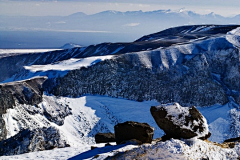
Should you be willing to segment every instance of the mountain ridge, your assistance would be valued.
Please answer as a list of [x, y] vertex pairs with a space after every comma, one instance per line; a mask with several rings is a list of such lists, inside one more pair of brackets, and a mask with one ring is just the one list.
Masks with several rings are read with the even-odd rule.
[[[41, 48], [45, 47], [56, 48], [70, 42], [87, 46], [93, 44], [98, 44], [104, 42], [130, 42], [144, 35], [146, 35], [166, 29], [170, 27], [175, 27], [184, 25], [205, 24], [240, 24], [239, 20], [239, 16], [230, 17], [226, 17], [210, 14], [203, 15], [195, 13], [191, 11], [180, 11], [160, 10], [158, 11], [151, 11], [147, 12], [137, 11], [122, 12], [114, 11], [106, 11], [90, 15], [86, 15], [79, 13], [67, 16], [49, 16], [37, 17], [27, 16], [29, 17], [19, 16], [14, 17], [8, 16], [0, 16], [1, 21], [1, 25], [0, 29], [3, 33], [3, 37], [10, 40], [7, 44], [2, 37], [1, 41], [0, 48], [8, 48], [9, 45], [12, 48], [26, 48], [35, 46], [35, 48]], [[18, 37], [19, 40], [18, 42], [11, 41], [10, 37]], [[29, 32], [33, 34], [26, 36], [22, 35]], [[39, 37], [39, 40], [32, 36]], [[58, 38], [53, 39], [53, 35]], [[18, 36], [23, 37], [25, 38], [23, 39]]]
[[[86, 151], [94, 144], [94, 135], [99, 132], [112, 132], [115, 124], [131, 120], [150, 123], [155, 129], [155, 139], [164, 135], [163, 131], [157, 128], [149, 112], [150, 106], [175, 102], [187, 107], [195, 105], [206, 118], [209, 124], [212, 135], [211, 140], [221, 143], [226, 139], [240, 136], [239, 126], [240, 86], [240, 65], [239, 61], [240, 53], [239, 47], [240, 25], [192, 25], [172, 28], [149, 35], [144, 36], [133, 42], [123, 43], [103, 43], [86, 47], [79, 47], [63, 50], [39, 53], [18, 53], [0, 58], [1, 76], [0, 94], [6, 96], [0, 96], [0, 104], [6, 106], [0, 116], [0, 122], [2, 126], [0, 135], [3, 140], [20, 134], [22, 129], [29, 129], [34, 131], [38, 130], [43, 133], [46, 128], [54, 127], [60, 141], [77, 148], [74, 152], [83, 146], [90, 146]], [[232, 149], [225, 149], [219, 148], [207, 142], [196, 142], [203, 148], [195, 151], [200, 157], [204, 157], [202, 150], [213, 148], [221, 152], [218, 157], [228, 157], [231, 151], [233, 157], [237, 156], [237, 146]], [[188, 152], [192, 147], [189, 143], [196, 143], [191, 141], [174, 140], [159, 143], [164, 147], [168, 144], [176, 144], [187, 147]], [[157, 146], [150, 144], [153, 149], [146, 149], [150, 152], [154, 151]], [[208, 152], [209, 156], [216, 153]], [[33, 142], [37, 147], [39, 142]], [[10, 151], [8, 154], [17, 154]], [[186, 150], [180, 153], [186, 154]], [[55, 154], [56, 150], [50, 152]], [[176, 150], [175, 146], [171, 149]]]

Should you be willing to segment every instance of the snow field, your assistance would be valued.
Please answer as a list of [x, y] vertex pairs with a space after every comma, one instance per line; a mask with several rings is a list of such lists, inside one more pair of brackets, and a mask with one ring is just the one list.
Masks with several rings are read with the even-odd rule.
[[63, 71], [69, 70], [80, 69], [82, 67], [88, 67], [97, 63], [101, 61], [103, 61], [107, 59], [110, 59], [114, 56], [110, 55], [107, 55], [109, 56], [98, 56], [85, 58], [81, 58], [77, 59], [78, 58], [73, 58], [66, 60], [51, 64], [45, 65], [37, 65], [25, 66], [24, 68], [31, 71], [31, 72], [46, 71], [52, 70]]

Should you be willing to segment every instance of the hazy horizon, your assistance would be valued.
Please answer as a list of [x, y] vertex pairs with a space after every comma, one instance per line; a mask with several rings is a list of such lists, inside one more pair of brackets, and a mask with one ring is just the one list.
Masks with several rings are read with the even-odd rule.
[[230, 0], [226, 1], [222, 0], [203, 0], [199, 1], [195, 0], [180, 0], [182, 1], [170, 0], [118, 0], [112, 1], [108, 0], [104, 0], [100, 2], [97, 0], [35, 0], [24, 0], [20, 1], [16, 0], [0, 0], [0, 15], [20, 15], [43, 16], [55, 16], [57, 15], [62, 16], [66, 16], [78, 12], [82, 12], [86, 14], [93, 14], [104, 11], [109, 10], [114, 10], [123, 12], [130, 11], [137, 11], [141, 10], [143, 11], [166, 10], [170, 9], [174, 11], [179, 10], [182, 8], [195, 12], [199, 14], [208, 14], [212, 12], [226, 17], [233, 16], [240, 14], [239, 8], [240, 6], [240, 0]]
[[[223, 0], [173, 0], [103, 0], [23, 0], [0, 0], [0, 48], [58, 48], [67, 43], [74, 43], [84, 46], [106, 42], [131, 42], [145, 35], [154, 33], [172, 27], [185, 25], [206, 24], [240, 24], [240, 0], [231, 0], [227, 1]], [[162, 12], [142, 13], [141, 12], [128, 14], [96, 14], [96, 13], [110, 10], [123, 12], [132, 11], [139, 11], [146, 12], [166, 10]], [[68, 16], [78, 12], [82, 12], [88, 15], [95, 14], [97, 15], [89, 16], [82, 16], [78, 14], [74, 16]], [[29, 16], [31, 17], [21, 17], [21, 15]], [[172, 12], [164, 12], [170, 9]], [[191, 12], [181, 12], [183, 11], [193, 11]], [[40, 18], [37, 16], [45, 16]]]

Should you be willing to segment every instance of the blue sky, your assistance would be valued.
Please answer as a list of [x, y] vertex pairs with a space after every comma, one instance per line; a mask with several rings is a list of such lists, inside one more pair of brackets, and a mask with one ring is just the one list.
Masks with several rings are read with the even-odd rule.
[[0, 15], [32, 15], [36, 16], [59, 15], [69, 15], [73, 13], [79, 12], [83, 12], [87, 14], [92, 14], [106, 10], [129, 11], [138, 11], [136, 10], [148, 11], [164, 9], [179, 10], [183, 8], [202, 14], [207, 14], [213, 12], [225, 16], [231, 16], [235, 15], [240, 14], [240, 0], [0, 0]]

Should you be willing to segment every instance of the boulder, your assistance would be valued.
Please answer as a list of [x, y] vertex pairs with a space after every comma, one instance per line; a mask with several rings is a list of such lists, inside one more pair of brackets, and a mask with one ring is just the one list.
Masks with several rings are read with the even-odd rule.
[[183, 107], [181, 106], [177, 103], [168, 103], [170, 104], [166, 104], [158, 106], [152, 106], [150, 110], [152, 115], [156, 122], [159, 127], [166, 133], [166, 137], [170, 138], [174, 138], [181, 139], [179, 138], [189, 139], [195, 137], [199, 138], [204, 140], [205, 139], [209, 138], [211, 134], [208, 129], [208, 125], [206, 120], [204, 116], [193, 106], [194, 107]]
[[154, 132], [154, 128], [149, 125], [146, 123], [142, 123], [130, 121], [126, 121], [128, 122], [120, 123], [114, 126], [115, 134], [115, 136], [117, 144], [125, 143], [125, 142], [130, 140], [135, 139], [142, 142], [143, 143], [151, 143], [153, 138]]
[[95, 136], [95, 142], [98, 143], [103, 143], [116, 142], [115, 137], [116, 136], [112, 133], [97, 133]]
[[46, 150], [49, 150], [55, 148], [61, 148], [70, 146], [66, 143], [66, 141], [61, 138], [59, 130], [54, 127], [48, 127], [50, 128], [43, 127], [45, 128], [32, 129], [34, 130], [26, 129], [21, 131], [16, 135], [8, 139], [4, 140], [0, 142], [0, 156], [4, 156], [21, 154], [31, 152]]

